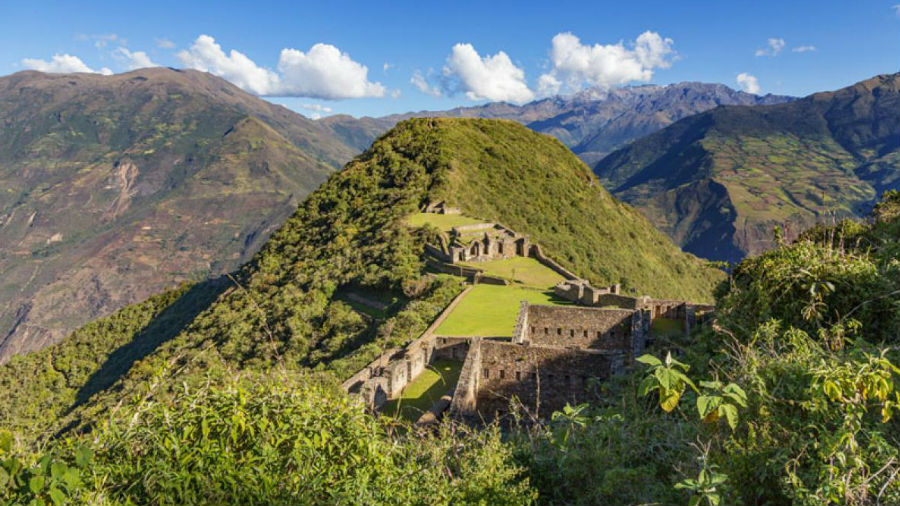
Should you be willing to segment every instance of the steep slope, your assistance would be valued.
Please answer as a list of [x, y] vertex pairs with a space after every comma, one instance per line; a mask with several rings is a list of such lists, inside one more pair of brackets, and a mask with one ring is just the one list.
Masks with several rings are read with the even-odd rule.
[[882, 191], [900, 186], [900, 73], [876, 77], [834, 92], [818, 93], [791, 103], [767, 106], [718, 108], [678, 122], [603, 159], [594, 169], [604, 184], [615, 195], [636, 206], [687, 251], [714, 260], [736, 260], [748, 254], [756, 254], [772, 246], [772, 228], [777, 225], [787, 225], [790, 236], [829, 215], [848, 216], [865, 214]]
[[230, 271], [252, 256], [265, 239], [332, 170], [353, 154], [313, 121], [247, 94], [219, 78], [201, 72], [154, 68], [116, 75], [19, 73], [0, 78], [0, 205], [0, 363], [14, 353], [37, 349], [60, 339], [84, 323], [185, 280], [200, 279]]
[[[172, 386], [250, 369], [266, 371], [276, 365], [287, 370], [316, 369], [347, 378], [385, 348], [401, 346], [421, 333], [461, 288], [456, 280], [423, 276], [423, 254], [428, 230], [409, 228], [405, 219], [431, 200], [447, 200], [475, 216], [496, 220], [531, 236], [565, 266], [599, 283], [620, 282], [643, 293], [709, 301], [714, 286], [725, 275], [679, 250], [635, 210], [613, 199], [597, 182], [590, 170], [560, 143], [508, 120], [419, 119], [402, 122], [310, 195], [253, 259], [223, 285], [211, 283], [159, 296], [87, 327], [54, 347], [14, 359], [0, 370], [0, 388], [18, 382], [17, 389], [0, 389], [0, 418], [35, 437], [99, 418], [126, 395], [165, 396]], [[382, 320], [364, 318], [340, 299], [350, 289], [393, 295], [399, 301]], [[89, 342], [96, 342], [97, 352], [84, 357]], [[47, 383], [65, 383], [64, 387], [47, 389]], [[65, 373], [76, 363], [78, 374]], [[172, 322], [162, 325], [157, 314]]]
[[589, 165], [595, 163], [605, 155], [634, 140], [656, 131], [682, 118], [722, 105], [748, 105], [775, 104], [790, 101], [791, 97], [770, 95], [758, 96], [735, 90], [720, 84], [687, 82], [663, 86], [649, 85], [619, 88], [610, 90], [589, 89], [567, 97], [560, 96], [534, 101], [521, 106], [505, 103], [491, 103], [476, 107], [464, 107], [443, 111], [423, 111], [376, 118], [363, 117], [358, 120], [348, 116], [332, 116], [317, 121], [328, 127], [345, 143], [363, 149], [376, 137], [399, 121], [414, 117], [471, 117], [514, 120], [536, 131], [554, 136], [568, 146]]

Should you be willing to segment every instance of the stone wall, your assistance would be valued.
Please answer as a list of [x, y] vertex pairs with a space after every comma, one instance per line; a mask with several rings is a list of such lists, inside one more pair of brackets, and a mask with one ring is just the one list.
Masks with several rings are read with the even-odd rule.
[[642, 307], [641, 299], [633, 297], [617, 294], [608, 293], [597, 296], [596, 305], [602, 307], [613, 306], [625, 309], [637, 309]]
[[543, 264], [561, 275], [568, 280], [575, 280], [579, 279], [577, 275], [565, 268], [552, 259], [543, 254], [541, 247], [537, 244], [532, 244], [528, 250], [528, 256], [533, 257]]
[[358, 397], [368, 408], [378, 410], [388, 398], [397, 396], [407, 384], [421, 373], [435, 357], [460, 359], [465, 356], [465, 338], [436, 337], [433, 332], [444, 320], [471, 288], [470, 287], [458, 294], [421, 336], [407, 345], [404, 349], [389, 349], [342, 383], [342, 387], [347, 392]]
[[635, 327], [633, 321], [636, 315], [640, 318], [639, 314], [634, 310], [581, 307], [525, 305], [524, 331], [519, 337], [522, 341], [541, 346], [571, 347], [627, 351], [631, 353], [633, 333], [642, 333], [641, 327]]
[[650, 310], [653, 318], [685, 319], [686, 315], [685, 308], [687, 303], [683, 301], [667, 299], [644, 298], [642, 302], [642, 309], [646, 309]]
[[426, 258], [426, 266], [435, 271], [454, 275], [467, 278], [471, 282], [475, 277], [483, 274], [483, 270], [477, 268], [447, 263], [430, 258]]
[[[480, 416], [488, 419], [507, 413], [511, 401], [515, 398], [527, 410], [535, 416], [541, 416], [560, 409], [567, 403], [573, 404], [587, 401], [589, 381], [592, 377], [603, 380], [622, 369], [622, 355], [616, 352], [523, 345], [511, 343], [485, 340], [480, 342], [478, 360], [471, 363], [472, 368], [478, 367], [477, 379], [468, 378], [469, 384], [473, 383], [476, 390], [475, 407]], [[457, 394], [469, 391], [457, 389]]]
[[477, 413], [477, 396], [479, 385], [479, 372], [481, 368], [481, 352], [482, 338], [476, 337], [470, 341], [467, 355], [462, 367], [449, 409], [449, 415], [460, 418], [469, 419], [476, 417]]

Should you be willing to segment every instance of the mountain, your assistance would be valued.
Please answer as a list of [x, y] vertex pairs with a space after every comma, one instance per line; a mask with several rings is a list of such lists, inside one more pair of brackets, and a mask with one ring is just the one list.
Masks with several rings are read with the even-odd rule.
[[212, 75], [195, 71], [152, 68], [112, 76], [21, 72], [0, 79], [0, 241], [0, 360], [56, 342], [84, 323], [186, 280], [197, 280], [229, 272], [251, 257], [274, 229], [295, 210], [297, 203], [355, 153], [319, 125], [282, 107], [265, 102]]
[[376, 137], [399, 121], [413, 117], [471, 117], [514, 120], [536, 131], [554, 136], [565, 144], [588, 164], [593, 164], [607, 154], [636, 139], [658, 130], [682, 118], [723, 105], [748, 105], [775, 104], [790, 101], [791, 97], [770, 95], [760, 96], [734, 90], [724, 85], [692, 82], [685, 82], [666, 86], [648, 85], [618, 88], [609, 90], [589, 89], [568, 97], [558, 96], [539, 100], [519, 106], [507, 103], [492, 103], [475, 107], [464, 107], [443, 111], [422, 111], [376, 118], [365, 117], [358, 119], [343, 115], [327, 117], [318, 121], [332, 130], [346, 144], [363, 149]]
[[[471, 216], [504, 224], [536, 241], [559, 263], [598, 284], [623, 283], [623, 287], [656, 296], [708, 301], [724, 274], [691, 255], [683, 253], [638, 212], [609, 195], [586, 166], [561, 143], [510, 121], [471, 119], [415, 119], [402, 122], [315, 190], [232, 278], [184, 286], [123, 309], [113, 315], [89, 324], [55, 346], [13, 359], [0, 369], [0, 416], [13, 430], [37, 436], [104, 417], [103, 412], [129, 395], [165, 396], [171, 387], [249, 371], [267, 371], [276, 363], [283, 369], [330, 371], [344, 380], [387, 348], [400, 347], [419, 335], [461, 289], [459, 282], [447, 277], [424, 276], [424, 252], [429, 230], [409, 227], [407, 219], [429, 202], [445, 201]], [[364, 318], [342, 301], [348, 291], [374, 294], [383, 299], [396, 301], [381, 319]]]
[[830, 216], [863, 216], [882, 192], [900, 185], [900, 74], [878, 76], [833, 92], [817, 93], [791, 103], [764, 106], [724, 106], [681, 120], [606, 157], [594, 167], [597, 175], [613, 194], [637, 207], [686, 251], [708, 258], [733, 261], [773, 246], [773, 226], [787, 226], [789, 236]]

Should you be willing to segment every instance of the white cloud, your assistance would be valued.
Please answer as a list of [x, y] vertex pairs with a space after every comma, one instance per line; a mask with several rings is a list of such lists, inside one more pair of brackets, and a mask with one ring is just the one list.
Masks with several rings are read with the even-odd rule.
[[537, 94], [540, 96], [550, 96], [559, 94], [562, 84], [554, 75], [548, 74], [544, 74], [539, 77], [537, 87]]
[[385, 73], [392, 68], [396, 67], [395, 66], [395, 65], [385, 62], [383, 65], [383, 72]]
[[173, 49], [177, 46], [174, 42], [166, 38], [156, 38], [155, 41], [157, 47], [164, 49]]
[[765, 48], [758, 49], [754, 52], [756, 57], [765, 56], [769, 56], [773, 57], [778, 55], [784, 48], [786, 44], [784, 38], [769, 38], [767, 41], [767, 47]]
[[110, 43], [117, 42], [121, 45], [127, 44], [127, 40], [114, 33], [110, 33], [108, 34], [80, 34], [76, 35], [76, 40], [83, 41], [93, 41], [96, 48], [101, 49], [105, 48]]
[[77, 72], [86, 73], [98, 73], [110, 76], [113, 72], [106, 67], [102, 68], [99, 71], [89, 68], [79, 57], [67, 54], [55, 54], [49, 61], [41, 59], [31, 58], [26, 58], [22, 60], [22, 65], [29, 69], [50, 73], [73, 73]]
[[553, 37], [550, 52], [551, 71], [540, 76], [538, 83], [538, 93], [543, 96], [557, 94], [563, 89], [572, 92], [577, 91], [586, 85], [607, 88], [626, 84], [633, 81], [648, 81], [652, 78], [654, 68], [669, 68], [676, 54], [672, 46], [674, 41], [669, 38], [664, 38], [655, 32], [646, 31], [639, 35], [629, 49], [623, 42], [605, 45], [598, 44], [590, 45], [582, 44], [579, 38], [570, 32], [560, 33]]
[[334, 110], [330, 107], [319, 104], [306, 103], [308, 104], [301, 104], [300, 107], [306, 110], [311, 111], [310, 118], [315, 119], [320, 119], [323, 113], [326, 114], [330, 113]]
[[257, 66], [252, 60], [242, 53], [232, 49], [227, 55], [211, 36], [201, 35], [195, 41], [189, 49], [180, 51], [177, 56], [183, 65], [198, 70], [205, 71], [224, 78], [244, 90], [260, 95], [266, 95], [277, 89], [279, 78], [273, 71]]
[[[444, 87], [450, 90], [462, 92], [471, 100], [507, 101], [521, 103], [533, 99], [534, 95], [525, 82], [524, 71], [513, 63], [507, 54], [501, 50], [493, 56], [487, 55], [482, 58], [470, 43], [454, 45], [443, 69]], [[414, 84], [418, 86], [415, 81], [417, 75], [413, 74]]]
[[747, 73], [741, 73], [737, 75], [736, 81], [742, 90], [749, 93], [754, 94], [758, 94], [760, 91], [760, 87], [757, 78]]
[[[416, 70], [409, 81], [420, 91], [434, 97], [438, 97], [442, 95], [440, 87], [431, 85], [426, 77], [420, 70]], [[429, 77], [433, 74], [433, 70], [429, 70]]]
[[130, 70], [159, 66], [150, 59], [146, 52], [140, 51], [133, 52], [124, 47], [119, 47], [112, 53], [115, 58], [123, 63]]
[[386, 89], [382, 84], [368, 81], [368, 68], [352, 60], [348, 54], [329, 44], [317, 43], [306, 53], [295, 49], [283, 49], [279, 58], [278, 68], [282, 75], [282, 81], [277, 93], [281, 95], [310, 97], [328, 99], [375, 97], [384, 97]]
[[802, 45], [804, 46], [800, 46], [792, 48], [792, 51], [795, 52], [801, 53], [806, 52], [816, 51], [816, 47], [812, 45]]
[[227, 55], [211, 36], [201, 34], [188, 50], [180, 51], [176, 56], [187, 67], [209, 72], [224, 78], [238, 86], [257, 95], [276, 96], [302, 96], [314, 98], [329, 99], [372, 97], [385, 96], [386, 88], [379, 83], [368, 81], [368, 68], [354, 61], [335, 46], [319, 43], [305, 53], [295, 49], [282, 49], [278, 64], [278, 73], [260, 66], [241, 52], [232, 49]]
[[898, 18], [900, 18], [900, 4], [896, 4], [890, 7], [895, 11], [895, 12]]

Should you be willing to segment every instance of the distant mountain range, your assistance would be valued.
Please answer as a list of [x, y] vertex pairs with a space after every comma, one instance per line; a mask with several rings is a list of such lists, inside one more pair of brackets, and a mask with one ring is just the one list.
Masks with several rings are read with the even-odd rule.
[[612, 154], [597, 163], [594, 170], [606, 187], [616, 196], [638, 207], [661, 229], [686, 250], [710, 259], [733, 260], [766, 250], [773, 245], [773, 226], [786, 225], [788, 238], [805, 227], [833, 216], [862, 216], [884, 190], [900, 188], [900, 74], [878, 76], [836, 91], [819, 93], [785, 104], [745, 107], [721, 107], [683, 119]]
[[762, 105], [789, 102], [792, 97], [770, 95], [760, 96], [734, 90], [724, 85], [691, 82], [663, 86], [649, 85], [619, 88], [610, 90], [589, 89], [568, 97], [559, 96], [535, 101], [519, 106], [507, 103], [490, 103], [482, 106], [457, 108], [446, 111], [421, 111], [376, 118], [367, 117], [359, 119], [341, 115], [324, 118], [317, 121], [331, 129], [344, 143], [361, 150], [365, 149], [375, 138], [398, 122], [413, 117], [471, 117], [514, 120], [536, 131], [554, 136], [565, 144], [577, 155], [590, 165], [616, 149], [685, 117], [723, 105]]
[[37, 349], [58, 340], [86, 322], [187, 279], [204, 278], [227, 272], [249, 259], [270, 234], [295, 210], [298, 202], [357, 152], [335, 139], [330, 131], [294, 112], [262, 100], [217, 77], [196, 71], [155, 68], [115, 75], [19, 73], [0, 78], [0, 228], [0, 363], [12, 354]]

